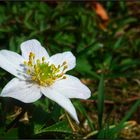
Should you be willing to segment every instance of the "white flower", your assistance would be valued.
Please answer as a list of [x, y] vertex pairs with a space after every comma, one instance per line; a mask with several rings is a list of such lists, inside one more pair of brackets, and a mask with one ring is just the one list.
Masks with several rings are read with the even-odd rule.
[[0, 67], [4, 69], [15, 76], [17, 77], [15, 78], [14, 78], [6, 85], [2, 91], [1, 96], [6, 97], [11, 97], [21, 101], [25, 103], [29, 103], [34, 102], [39, 99], [43, 95], [59, 104], [62, 107], [66, 110], [77, 123], [79, 123], [75, 109], [73, 105], [70, 100], [70, 98], [74, 98], [85, 99], [89, 98], [91, 94], [90, 90], [83, 84], [81, 83], [79, 79], [73, 76], [65, 74], [68, 70], [70, 70], [74, 68], [76, 64], [76, 60], [72, 53], [70, 52], [59, 53], [54, 55], [50, 57], [49, 56], [46, 50], [41, 45], [37, 40], [34, 39], [23, 42], [21, 45], [21, 49], [22, 55], [20, 55], [14, 52], [6, 50], [1, 50], [0, 53]]

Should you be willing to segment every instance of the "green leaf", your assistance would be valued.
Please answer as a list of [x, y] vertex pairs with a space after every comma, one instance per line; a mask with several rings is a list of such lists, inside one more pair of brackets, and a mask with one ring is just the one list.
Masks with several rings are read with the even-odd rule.
[[97, 103], [98, 107], [98, 119], [99, 129], [102, 129], [102, 120], [103, 116], [104, 104], [104, 78], [102, 74], [100, 81], [98, 89], [98, 105]]
[[86, 111], [86, 110], [82, 104], [78, 101], [74, 102], [74, 103], [76, 107], [86, 118], [91, 129], [94, 130], [94, 128], [92, 122], [89, 117]]
[[140, 100], [138, 100], [138, 102], [137, 100], [128, 112], [127, 112], [125, 116], [120, 122], [116, 128], [115, 127], [113, 134], [114, 132], [114, 135], [119, 133], [124, 127], [125, 125], [124, 124], [132, 115], [140, 105]]
[[6, 139], [11, 138], [9, 139], [14, 139], [18, 138], [18, 129], [17, 128], [13, 128], [11, 129], [7, 132], [3, 132], [5, 131], [2, 129], [0, 129], [0, 139]]
[[44, 98], [41, 100], [39, 100], [34, 103], [35, 105], [39, 107], [39, 106], [44, 110], [47, 112], [49, 111], [49, 102], [48, 98]]
[[[46, 99], [46, 103], [42, 103], [44, 102], [39, 100], [33, 104], [36, 106], [33, 106], [33, 115], [32, 113], [33, 117], [32, 119], [35, 123], [43, 125], [45, 123], [50, 119], [50, 114], [48, 112], [48, 107], [47, 103], [48, 104]], [[41, 115], [41, 120], [40, 118]]]
[[77, 62], [76, 70], [81, 73], [84, 74], [82, 73], [88, 74], [93, 77], [97, 79], [99, 79], [99, 75], [98, 75], [92, 70], [92, 66], [91, 66], [86, 58], [87, 57], [80, 56], [82, 57], [78, 57]]
[[121, 44], [124, 38], [122, 37], [120, 37], [116, 42], [113, 47], [115, 49], [117, 49], [121, 47]]
[[72, 130], [71, 129], [66, 121], [63, 121], [59, 122], [53, 125], [43, 129], [37, 132], [35, 132], [35, 134], [39, 134], [49, 132], [57, 132], [64, 133], [68, 133], [72, 134]]
[[25, 17], [24, 21], [24, 25], [25, 25], [27, 29], [29, 29], [33, 30], [34, 28], [33, 24], [31, 22], [30, 24], [30, 19], [32, 15], [33, 11], [30, 10], [30, 12], [29, 10]]

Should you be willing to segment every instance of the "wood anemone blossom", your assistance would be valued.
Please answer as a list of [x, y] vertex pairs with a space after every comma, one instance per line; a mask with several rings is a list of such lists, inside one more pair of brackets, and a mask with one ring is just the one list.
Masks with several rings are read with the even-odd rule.
[[11, 97], [21, 101], [25, 103], [31, 103], [37, 101], [43, 95], [50, 99], [54, 101], [67, 111], [76, 122], [79, 123], [75, 108], [74, 107], [70, 100], [72, 98], [86, 99], [90, 97], [91, 93], [88, 87], [87, 87], [77, 78], [73, 76], [66, 74], [67, 71], [72, 69], [75, 67], [76, 63], [76, 58], [70, 51], [56, 54], [50, 57], [44, 47], [41, 46], [40, 42], [34, 39], [23, 42], [20, 47], [22, 55], [20, 55], [14, 52], [6, 50], [1, 50], [0, 53], [0, 67], [7, 71], [13, 75], [15, 76], [3, 89], [0, 96], [5, 97]]

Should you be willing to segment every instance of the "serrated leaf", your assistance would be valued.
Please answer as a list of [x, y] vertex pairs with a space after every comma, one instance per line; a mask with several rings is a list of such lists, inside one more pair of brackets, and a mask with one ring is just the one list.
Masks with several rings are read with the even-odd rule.
[[72, 131], [67, 122], [66, 121], [62, 121], [60, 122], [59, 122], [53, 125], [43, 129], [37, 132], [34, 133], [37, 134], [38, 134], [50, 132], [55, 132], [68, 133], [72, 133]]

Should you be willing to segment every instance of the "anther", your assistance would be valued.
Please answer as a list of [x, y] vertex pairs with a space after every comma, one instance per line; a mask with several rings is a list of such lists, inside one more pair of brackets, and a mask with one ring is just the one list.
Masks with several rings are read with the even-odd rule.
[[32, 56], [32, 52], [30, 52], [29, 57], [30, 59]]
[[27, 63], [28, 62], [24, 61], [24, 65], [27, 65]]
[[28, 74], [32, 73], [31, 72], [28, 68], [27, 73]]
[[38, 58], [36, 62], [38, 63], [36, 64], [40, 64], [40, 60]]
[[29, 60], [28, 62], [28, 66], [32, 66], [32, 61]]
[[45, 57], [42, 57], [42, 62], [46, 61], [45, 60]]
[[66, 76], [63, 76], [62, 79], [66, 79]]
[[67, 64], [67, 62], [65, 60], [62, 65], [63, 66]]
[[63, 71], [67, 69], [68, 67], [66, 64], [63, 69]]

